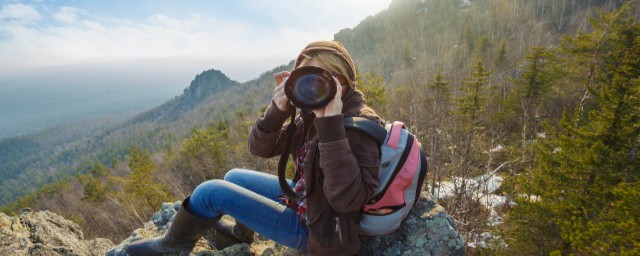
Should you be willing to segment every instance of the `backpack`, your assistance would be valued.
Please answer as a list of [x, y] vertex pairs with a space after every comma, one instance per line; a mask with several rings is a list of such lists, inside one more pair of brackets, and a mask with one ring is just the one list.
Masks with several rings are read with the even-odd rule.
[[[383, 127], [377, 123], [368, 119], [359, 117], [344, 118], [345, 129], [350, 129], [362, 132], [374, 138], [380, 148], [381, 156], [381, 166], [378, 174], [379, 184], [374, 195], [362, 208], [362, 217], [359, 227], [359, 233], [367, 235], [382, 235], [394, 232], [406, 217], [413, 206], [418, 202], [427, 171], [427, 161], [419, 142], [406, 128], [404, 123], [397, 121]], [[286, 180], [285, 175], [289, 154], [282, 154], [278, 166], [278, 179], [283, 195], [294, 200], [301, 200], [302, 196], [293, 191]], [[291, 121], [287, 127], [285, 133], [286, 138], [283, 152], [289, 152], [293, 135], [296, 129], [295, 120], [295, 110], [291, 115]], [[372, 212], [378, 209], [391, 209], [389, 213], [380, 215]]]
[[[344, 118], [345, 128], [360, 131], [373, 137], [379, 144], [381, 155], [381, 165], [378, 176], [380, 184], [376, 189], [374, 195], [362, 209], [362, 217], [359, 227], [359, 233], [367, 235], [382, 235], [394, 232], [406, 217], [413, 206], [418, 202], [427, 172], [427, 160], [418, 141], [406, 128], [404, 123], [396, 121], [383, 127], [374, 121], [358, 117]], [[374, 209], [390, 209], [391, 212], [381, 215], [373, 213]]]

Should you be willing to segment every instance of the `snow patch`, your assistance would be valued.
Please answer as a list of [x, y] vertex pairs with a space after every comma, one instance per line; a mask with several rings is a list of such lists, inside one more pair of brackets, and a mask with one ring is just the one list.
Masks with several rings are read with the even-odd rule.
[[500, 152], [505, 148], [501, 145], [499, 145], [494, 148], [489, 150], [489, 152], [493, 153], [498, 152]]

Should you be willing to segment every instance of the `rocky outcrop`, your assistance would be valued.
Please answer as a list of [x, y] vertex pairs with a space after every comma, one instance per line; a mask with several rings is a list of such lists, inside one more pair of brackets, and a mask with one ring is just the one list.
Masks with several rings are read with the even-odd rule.
[[465, 242], [459, 234], [454, 221], [446, 214], [445, 209], [423, 193], [423, 195], [418, 203], [411, 211], [409, 215], [401, 225], [399, 229], [391, 234], [383, 236], [365, 236], [361, 237], [361, 255], [465, 255]]
[[[106, 239], [85, 240], [81, 230], [78, 225], [54, 213], [48, 211], [36, 212], [27, 211], [13, 218], [0, 212], [0, 255], [101, 255], [116, 256], [126, 255], [125, 248], [131, 242], [142, 239], [163, 235], [167, 230], [173, 218], [180, 206], [180, 202], [162, 204], [162, 209], [152, 216], [151, 221], [145, 223], [144, 227], [133, 231], [131, 236], [115, 247], [112, 242]], [[442, 207], [424, 193], [421, 199], [397, 231], [389, 235], [372, 237], [362, 236], [362, 248], [361, 255], [464, 255], [465, 249], [465, 243], [458, 233], [455, 224]], [[220, 256], [235, 255], [301, 255], [301, 253], [277, 244], [257, 234], [254, 243], [250, 245], [244, 244], [235, 245], [222, 250], [216, 250], [215, 237], [215, 231], [211, 230], [199, 241], [191, 252], [183, 252], [175, 255], [216, 255]]]
[[113, 247], [113, 243], [109, 240], [100, 238], [92, 240], [85, 240], [82, 232], [79, 226], [71, 221], [66, 219], [59, 215], [48, 211], [34, 212], [27, 210], [15, 217], [11, 217], [3, 213], [0, 213], [0, 255], [49, 255], [53, 256], [60, 255], [103, 255], [107, 249]]
[[[362, 236], [362, 248], [361, 255], [465, 255], [465, 243], [458, 233], [455, 224], [442, 207], [424, 193], [422, 197], [401, 226], [399, 230], [390, 235], [370, 237]], [[254, 244], [249, 245], [243, 244], [230, 247], [219, 251], [215, 250], [214, 231], [210, 231], [199, 241], [191, 252], [184, 252], [176, 255], [301, 255], [297, 251], [281, 246], [257, 234]], [[126, 255], [124, 250], [129, 243], [141, 239], [158, 236], [165, 233], [173, 217], [180, 206], [180, 202], [164, 203], [161, 210], [157, 212], [145, 226], [134, 231], [130, 237], [106, 253], [109, 256], [122, 256]]]

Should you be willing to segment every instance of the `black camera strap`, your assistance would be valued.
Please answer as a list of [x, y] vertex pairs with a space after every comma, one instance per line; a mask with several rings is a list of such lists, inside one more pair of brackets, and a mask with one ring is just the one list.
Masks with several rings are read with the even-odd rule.
[[283, 195], [287, 197], [292, 200], [300, 200], [304, 197], [297, 193], [291, 188], [286, 179], [286, 169], [289, 158], [292, 140], [297, 128], [295, 123], [296, 109], [294, 108], [291, 115], [291, 120], [285, 131], [285, 145], [278, 164], [278, 178], [279, 182]]

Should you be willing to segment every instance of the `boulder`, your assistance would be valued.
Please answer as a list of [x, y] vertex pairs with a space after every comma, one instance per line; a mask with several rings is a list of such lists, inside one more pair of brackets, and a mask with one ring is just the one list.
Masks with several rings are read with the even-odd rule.
[[391, 234], [382, 236], [361, 236], [361, 255], [465, 255], [465, 243], [462, 237], [458, 233], [455, 222], [446, 214], [445, 209], [434, 201], [424, 192], [419, 201], [410, 212], [398, 230]]
[[[361, 236], [361, 255], [465, 255], [465, 242], [458, 233], [455, 223], [446, 213], [444, 209], [434, 201], [424, 192], [421, 198], [397, 231], [391, 234], [382, 236]], [[302, 255], [302, 253], [280, 245], [257, 234], [254, 243], [250, 245], [244, 244], [235, 245], [222, 250], [216, 250], [214, 241], [215, 231], [211, 230], [199, 240], [191, 252], [182, 252], [174, 255], [295, 255]], [[180, 207], [180, 202], [173, 203], [163, 203], [161, 209], [141, 228], [134, 231], [131, 236], [118, 245], [107, 252], [107, 256], [125, 256], [126, 252], [124, 250], [128, 244], [136, 240], [159, 236], [166, 232], [174, 215]]]
[[[126, 256], [127, 254], [125, 250], [126, 246], [132, 242], [143, 239], [156, 237], [164, 235], [170, 226], [174, 216], [180, 208], [182, 202], [178, 201], [173, 203], [166, 202], [162, 204], [161, 209], [152, 216], [150, 221], [144, 224], [144, 228], [139, 228], [133, 231], [131, 236], [123, 241], [118, 245], [106, 252], [105, 256]], [[228, 247], [223, 250], [216, 250], [215, 243], [215, 231], [212, 229], [205, 234], [195, 245], [191, 252], [182, 252], [168, 255], [184, 256], [188, 255], [207, 256], [219, 256], [244, 255], [248, 256], [255, 255], [254, 250], [246, 244], [239, 244]]]
[[0, 255], [49, 255], [53, 256], [60, 255], [103, 255], [106, 250], [114, 246], [110, 240], [99, 238], [91, 240], [85, 240], [82, 232], [79, 226], [71, 221], [66, 219], [59, 215], [48, 211], [33, 212], [29, 210], [25, 210], [20, 216], [12, 217], [0, 212]]

